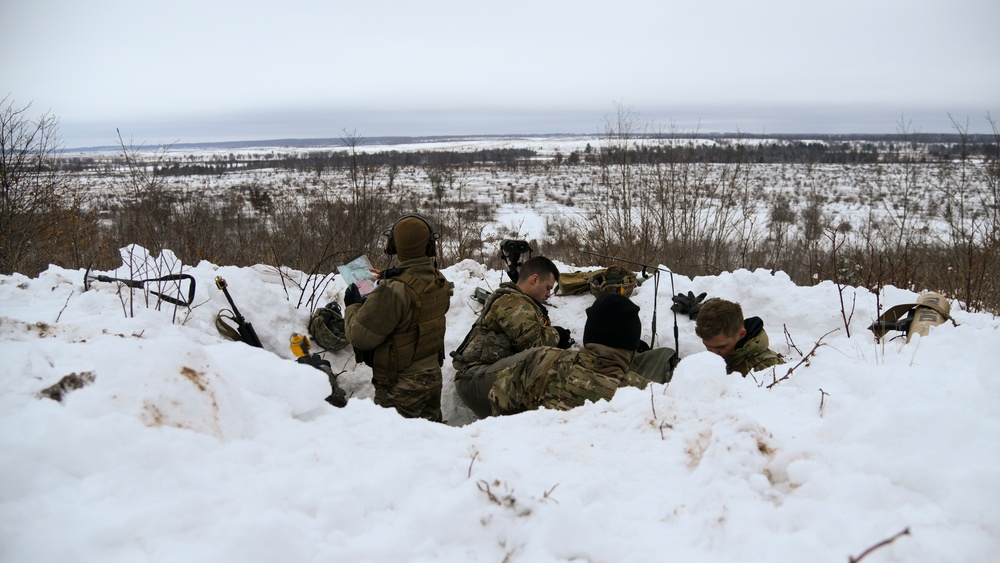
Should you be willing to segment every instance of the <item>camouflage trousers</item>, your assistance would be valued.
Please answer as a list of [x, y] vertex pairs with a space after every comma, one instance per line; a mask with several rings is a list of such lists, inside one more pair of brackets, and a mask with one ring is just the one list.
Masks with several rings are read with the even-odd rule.
[[473, 411], [478, 418], [482, 419], [492, 415], [492, 405], [487, 397], [496, 379], [497, 372], [516, 363], [530, 351], [530, 349], [499, 360], [491, 364], [474, 365], [456, 374], [454, 382], [457, 394], [469, 409]]
[[441, 408], [442, 376], [440, 371], [399, 374], [392, 386], [386, 386], [380, 382], [372, 381], [375, 388], [374, 403], [387, 408], [393, 408], [402, 416], [408, 418], [422, 418], [436, 422], [442, 422], [443, 418]]
[[652, 349], [644, 352], [637, 352], [631, 364], [631, 370], [637, 373], [646, 379], [658, 383], [668, 383], [672, 377], [672, 368], [670, 364], [670, 359], [674, 355], [675, 351], [669, 348], [664, 347]]

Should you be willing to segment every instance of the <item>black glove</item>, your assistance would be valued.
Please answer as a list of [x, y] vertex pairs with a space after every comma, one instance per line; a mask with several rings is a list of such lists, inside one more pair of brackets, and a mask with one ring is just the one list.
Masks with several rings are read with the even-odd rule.
[[333, 393], [324, 399], [332, 405], [339, 408], [345, 407], [347, 403], [347, 399], [346, 392], [338, 386], [337, 375], [332, 372], [331, 363], [319, 354], [312, 354], [307, 356], [303, 356], [296, 359], [297, 363], [309, 365], [326, 373]]
[[571, 338], [570, 331], [564, 327], [558, 326], [553, 326], [556, 330], [559, 335], [559, 341], [556, 346], [561, 349], [567, 349], [571, 347], [575, 342], [574, 338]]
[[703, 292], [696, 297], [692, 291], [688, 291], [687, 295], [682, 294], [678, 294], [672, 298], [673, 304], [670, 309], [676, 312], [688, 314], [692, 320], [696, 319], [702, 302], [705, 298], [707, 294]]
[[352, 283], [345, 291], [344, 299], [345, 307], [355, 304], [363, 304], [365, 299], [361, 294], [356, 284]]
[[296, 362], [302, 364], [309, 365], [326, 373], [330, 376], [332, 375], [331, 363], [323, 358], [321, 354], [312, 354], [300, 357], [296, 359]]

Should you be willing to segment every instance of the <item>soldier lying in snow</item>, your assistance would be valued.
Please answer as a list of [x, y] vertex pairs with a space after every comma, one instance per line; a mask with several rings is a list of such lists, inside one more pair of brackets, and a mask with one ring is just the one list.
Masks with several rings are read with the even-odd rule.
[[489, 391], [488, 398], [494, 415], [508, 415], [544, 407], [549, 409], [568, 410], [584, 404], [588, 401], [610, 400], [619, 387], [630, 386], [645, 388], [648, 381], [629, 369], [640, 340], [639, 307], [621, 294], [602, 294], [587, 311], [587, 318], [583, 338], [584, 347], [580, 350], [563, 350], [552, 347], [533, 348], [509, 358], [509, 365], [495, 374], [495, 381]]

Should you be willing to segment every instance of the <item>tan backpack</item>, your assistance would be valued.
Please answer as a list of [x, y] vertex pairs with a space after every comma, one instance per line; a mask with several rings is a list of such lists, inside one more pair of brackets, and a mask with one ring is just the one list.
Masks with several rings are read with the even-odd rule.
[[875, 335], [877, 339], [881, 339], [890, 330], [905, 332], [908, 343], [914, 334], [928, 335], [932, 332], [934, 327], [939, 326], [947, 320], [955, 324], [954, 320], [950, 316], [950, 302], [943, 295], [933, 292], [925, 292], [918, 297], [915, 303], [901, 304], [890, 308], [877, 319], [869, 328]]

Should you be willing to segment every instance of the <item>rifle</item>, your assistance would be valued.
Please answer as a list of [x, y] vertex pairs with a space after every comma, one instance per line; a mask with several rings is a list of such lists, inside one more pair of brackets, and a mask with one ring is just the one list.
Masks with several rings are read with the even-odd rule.
[[[228, 301], [232, 308], [232, 320], [236, 321], [237, 327], [236, 332], [241, 340], [254, 347], [263, 348], [263, 347], [251, 323], [246, 321], [244, 317], [240, 314], [229, 292], [227, 282], [220, 276], [216, 276], [215, 283], [217, 288], [223, 291]], [[217, 316], [217, 326], [221, 332], [225, 328], [231, 333], [233, 329], [222, 322], [222, 312], [221, 310], [218, 318]]]
[[[675, 293], [673, 272], [669, 268], [653, 267], [654, 287], [654, 309], [651, 324], [652, 324], [651, 347], [655, 347], [657, 315], [659, 277], [661, 272], [666, 272], [670, 274], [671, 292], [672, 296]], [[607, 259], [628, 263], [642, 267], [641, 274], [644, 279], [648, 279], [650, 275], [648, 271], [651, 267], [644, 263], [621, 258], [588, 251], [580, 251], [586, 254]], [[677, 319], [677, 312], [673, 311], [674, 318], [673, 333], [675, 341], [675, 353], [671, 363], [671, 368], [674, 368], [679, 360], [679, 331]]]

